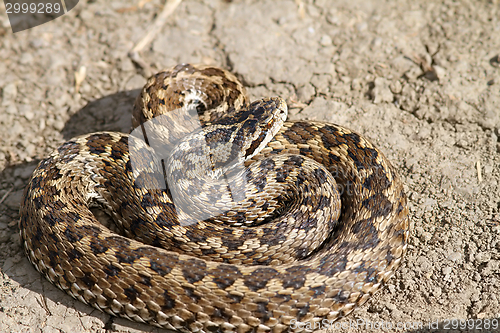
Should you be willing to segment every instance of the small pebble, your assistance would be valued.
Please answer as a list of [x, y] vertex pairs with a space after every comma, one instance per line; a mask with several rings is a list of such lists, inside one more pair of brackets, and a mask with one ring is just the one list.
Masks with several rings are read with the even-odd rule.
[[452, 268], [448, 266], [446, 268], [445, 266], [442, 270], [442, 271], [444, 275], [448, 275], [452, 272]]
[[18, 105], [18, 109], [19, 113], [25, 117], [26, 119], [30, 121], [34, 119], [35, 115], [33, 111], [32, 110], [31, 105], [27, 104], [20, 104], [22, 105]]
[[428, 232], [423, 232], [422, 234], [422, 238], [425, 242], [429, 242], [432, 238], [432, 234]]
[[20, 64], [25, 65], [27, 65], [33, 62], [33, 56], [29, 53], [25, 52], [27, 53], [23, 53], [19, 60]]
[[6, 110], [5, 108], [6, 113], [13, 115], [17, 114], [18, 112], [18, 110], [16, 106], [12, 104], [8, 106], [7, 106]]
[[368, 26], [366, 22], [363, 22], [356, 25], [357, 30], [361, 32], [362, 31], [366, 30]]
[[35, 39], [34, 39], [30, 42], [30, 46], [34, 48], [39, 48], [43, 46], [44, 46], [45, 42], [44, 43], [43, 39], [37, 38]]
[[487, 252], [481, 252], [476, 254], [475, 259], [478, 263], [483, 263], [488, 262], [491, 258], [491, 254]]
[[487, 175], [491, 175], [493, 171], [493, 166], [491, 165], [485, 165], [484, 168], [484, 174]]
[[432, 67], [434, 68], [437, 77], [440, 81], [441, 80], [444, 78], [446, 71], [445, 73], [445, 69], [439, 66], [436, 65]]
[[459, 252], [454, 252], [450, 254], [447, 259], [453, 261], [457, 261], [461, 259], [462, 258], [462, 254]]
[[65, 126], [65, 122], [61, 120], [56, 120], [53, 122], [53, 126], [57, 131], [61, 131], [64, 127]]
[[332, 45], [332, 39], [327, 35], [323, 35], [320, 40], [320, 44], [323, 46], [328, 46]]
[[[423, 126], [418, 130], [417, 137], [420, 141], [421, 140], [429, 139], [431, 136], [431, 130], [430, 126]], [[433, 203], [431, 200], [430, 202], [431, 206]]]
[[27, 156], [31, 156], [35, 155], [36, 147], [34, 144], [30, 143], [26, 148], [26, 153], [29, 155]]
[[378, 37], [377, 37], [372, 40], [371, 45], [376, 48], [380, 47], [381, 46], [383, 41], [382, 38]]
[[375, 85], [372, 92], [373, 100], [373, 104], [377, 104], [385, 102], [392, 102], [394, 98], [394, 97], [389, 87], [389, 83], [385, 78], [379, 77], [375, 79], [374, 84]]
[[13, 100], [16, 98], [17, 94], [17, 87], [15, 83], [8, 83], [2, 90], [2, 97], [4, 101], [9, 100]]
[[386, 303], [385, 305], [387, 309], [391, 311], [391, 312], [397, 310], [397, 306], [391, 303]]
[[392, 93], [397, 94], [401, 93], [402, 90], [402, 86], [400, 81], [393, 81], [395, 82], [391, 82], [390, 86], [389, 86], [392, 92]]

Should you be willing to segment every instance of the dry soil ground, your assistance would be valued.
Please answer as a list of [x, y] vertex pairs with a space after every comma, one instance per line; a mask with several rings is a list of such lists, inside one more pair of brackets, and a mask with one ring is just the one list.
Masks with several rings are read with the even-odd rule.
[[[400, 171], [408, 194], [412, 228], [408, 253], [401, 268], [388, 285], [369, 302], [341, 322], [346, 326], [358, 320], [388, 324], [440, 322], [444, 327], [452, 319], [474, 319], [474, 325], [489, 333], [486, 323], [500, 317], [500, 59], [500, 4], [496, 1], [453, 1], [431, 2], [423, 0], [386, 1], [364, 0], [266, 0], [260, 1], [184, 0], [156, 38], [141, 54], [147, 64], [156, 70], [181, 62], [216, 64], [232, 70], [248, 87], [252, 98], [276, 95], [286, 98], [291, 106], [291, 118], [325, 120], [348, 126], [372, 139]], [[129, 131], [131, 110], [134, 98], [146, 79], [144, 71], [134, 65], [126, 54], [149, 28], [164, 1], [100, 1], [81, 1], [76, 8], [63, 17], [39, 27], [14, 34], [10, 30], [5, 8], [0, 7], [0, 190], [0, 318], [0, 332], [156, 332], [161, 330], [110, 317], [70, 298], [45, 281], [28, 262], [20, 246], [17, 222], [21, 194], [36, 163], [62, 142], [72, 136], [99, 130]], [[75, 86], [75, 73], [81, 72], [84, 66], [87, 74], [79, 87]], [[409, 326], [399, 332], [438, 332]], [[344, 332], [363, 332], [364, 328], [352, 325]]]

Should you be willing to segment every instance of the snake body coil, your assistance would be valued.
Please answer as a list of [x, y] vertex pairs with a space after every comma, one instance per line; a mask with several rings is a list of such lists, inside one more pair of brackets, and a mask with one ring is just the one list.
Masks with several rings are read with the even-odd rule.
[[[45, 277], [68, 294], [109, 314], [184, 332], [287, 332], [295, 322], [306, 322], [301, 328], [316, 327], [326, 319], [332, 322], [346, 315], [369, 298], [397, 269], [405, 252], [409, 226], [406, 199], [400, 179], [384, 155], [365, 138], [341, 126], [313, 121], [284, 122], [287, 107], [280, 98], [267, 99], [248, 104], [244, 89], [233, 75], [221, 69], [204, 66], [180, 65], [151, 77], [136, 102], [132, 124], [148, 135], [142, 144], [131, 145], [135, 137], [131, 134], [100, 132], [78, 137], [63, 144], [37, 167], [24, 194], [20, 223], [21, 236], [28, 258]], [[89, 209], [96, 204], [103, 205], [121, 230], [114, 233], [98, 222]], [[172, 126], [171, 110], [180, 110], [186, 122]], [[151, 147], [162, 139], [170, 152], [168, 156]], [[186, 105], [194, 106], [199, 114], [193, 123]], [[196, 119], [201, 121], [202, 129], [197, 129]]]

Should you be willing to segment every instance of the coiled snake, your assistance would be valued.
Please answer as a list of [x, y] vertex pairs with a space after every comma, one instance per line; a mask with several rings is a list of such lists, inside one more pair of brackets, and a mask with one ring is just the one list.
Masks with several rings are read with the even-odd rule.
[[[63, 144], [36, 168], [24, 194], [20, 223], [21, 236], [28, 258], [45, 277], [68, 294], [109, 314], [184, 332], [284, 332], [300, 327], [304, 329], [343, 317], [365, 301], [395, 272], [405, 252], [409, 226], [406, 199], [400, 179], [384, 155], [365, 138], [341, 126], [313, 121], [286, 121], [286, 104], [279, 98], [269, 98], [249, 104], [243, 87], [233, 75], [219, 68], [182, 64], [151, 77], [136, 101], [133, 118], [137, 136], [114, 132], [101, 132], [77, 137]], [[112, 231], [98, 222], [89, 209], [97, 203], [113, 217], [119, 231]]]

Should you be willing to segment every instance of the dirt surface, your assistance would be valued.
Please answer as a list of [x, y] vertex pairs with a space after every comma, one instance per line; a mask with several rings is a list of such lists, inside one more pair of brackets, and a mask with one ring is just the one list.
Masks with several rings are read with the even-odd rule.
[[[334, 328], [326, 331], [363, 332], [367, 323], [375, 324], [369, 331], [438, 332], [427, 328], [429, 322], [442, 324], [440, 332], [452, 332], [453, 320], [474, 319], [464, 331], [493, 332], [493, 321], [500, 318], [500, 78], [500, 6], [498, 2], [445, 1], [435, 4], [424, 0], [378, 2], [374, 0], [308, 1], [254, 1], [184, 0], [156, 38], [140, 55], [155, 70], [183, 62], [214, 64], [230, 69], [248, 86], [252, 99], [277, 95], [287, 99], [291, 107], [290, 118], [325, 120], [345, 125], [371, 138], [400, 171], [408, 194], [412, 228], [408, 253], [400, 270], [384, 289], [342, 321], [344, 329]], [[40, 276], [25, 258], [18, 235], [18, 211], [22, 192], [36, 163], [62, 142], [75, 135], [101, 130], [130, 131], [133, 100], [146, 80], [143, 71], [132, 63], [126, 54], [146, 32], [163, 5], [159, 0], [99, 1], [79, 2], [75, 9], [54, 21], [27, 31], [12, 34], [4, 8], [0, 7], [0, 273], [0, 332], [158, 332], [162, 330], [110, 317], [65, 295]], [[75, 73], [83, 73], [84, 66], [87, 74], [80, 86], [75, 85]], [[386, 329], [399, 323], [406, 324], [406, 329]], [[412, 327], [409, 323], [422, 323], [424, 328]]]

